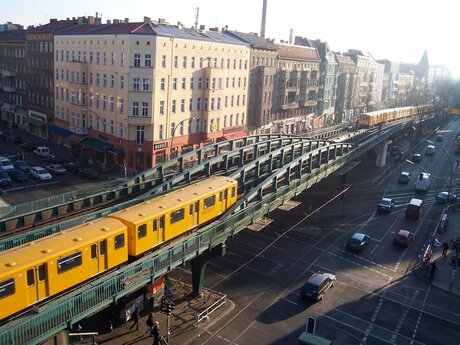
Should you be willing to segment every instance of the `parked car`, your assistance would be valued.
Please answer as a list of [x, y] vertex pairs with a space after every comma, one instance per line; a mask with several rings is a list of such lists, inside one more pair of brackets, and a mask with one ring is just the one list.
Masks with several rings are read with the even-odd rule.
[[72, 162], [67, 162], [63, 164], [64, 168], [68, 171], [73, 173], [77, 173], [81, 171], [82, 169], [82, 167], [76, 163]]
[[431, 155], [435, 154], [436, 148], [434, 145], [428, 145], [425, 152], [426, 155]]
[[406, 247], [409, 246], [413, 239], [414, 235], [410, 231], [404, 230], [400, 230], [396, 235], [393, 241], [394, 246], [395, 245], [402, 246]]
[[0, 185], [3, 186], [7, 186], [11, 184], [11, 179], [9, 175], [6, 171], [0, 169]]
[[20, 182], [28, 180], [26, 173], [22, 170], [18, 168], [16, 168], [14, 169], [9, 171], [8, 173], [11, 178], [12, 179], [16, 181], [20, 181]]
[[15, 167], [21, 170], [25, 173], [27, 174], [30, 172], [31, 168], [31, 166], [24, 160], [17, 160], [13, 161], [14, 168]]
[[44, 156], [51, 153], [48, 147], [44, 146], [39, 146], [35, 148], [33, 152], [37, 155], [40, 156]]
[[421, 162], [422, 160], [422, 155], [418, 153], [415, 153], [413, 156], [413, 162]]
[[390, 212], [394, 209], [395, 205], [395, 201], [393, 199], [387, 198], [382, 198], [379, 203], [378, 206], [378, 210], [383, 211]]
[[443, 140], [443, 136], [440, 134], [437, 135], [435, 140], [438, 142], [442, 142]]
[[29, 142], [24, 142], [19, 146], [24, 149], [28, 151], [32, 151], [36, 149], [37, 145], [33, 143]]
[[404, 171], [400, 173], [398, 180], [399, 183], [403, 183], [406, 184], [410, 182], [410, 174], [411, 173], [407, 172]]
[[80, 175], [86, 178], [93, 179], [98, 179], [99, 177], [99, 173], [95, 170], [91, 168], [84, 168], [80, 171]]
[[61, 164], [49, 164], [51, 165], [47, 165], [46, 168], [48, 170], [56, 175], [61, 175], [65, 174], [66, 170]]
[[301, 289], [300, 294], [303, 297], [307, 297], [318, 301], [323, 299], [324, 295], [330, 288], [334, 286], [334, 282], [336, 281], [336, 275], [329, 273], [314, 273], [306, 282]]
[[0, 157], [0, 168], [5, 171], [13, 170], [14, 168], [13, 164], [10, 159], [9, 159], [5, 157]]
[[346, 248], [353, 251], [361, 251], [370, 244], [370, 237], [367, 235], [363, 233], [355, 232], [348, 241], [346, 245]]
[[59, 164], [63, 163], [62, 159], [59, 158], [51, 154], [46, 154], [41, 157], [46, 161], [50, 163]]
[[7, 141], [11, 142], [12, 143], [19, 144], [23, 141], [22, 140], [19, 136], [15, 135], [11, 135], [7, 137]]
[[30, 172], [32, 176], [39, 180], [43, 181], [52, 179], [52, 175], [45, 169], [44, 168], [39, 166], [34, 166], [36, 167], [32, 167]]
[[438, 194], [436, 198], [438, 202], [438, 203], [443, 204], [447, 202], [447, 201], [450, 203], [454, 203], [457, 201], [457, 197], [456, 194], [447, 192], [448, 191], [443, 191]]

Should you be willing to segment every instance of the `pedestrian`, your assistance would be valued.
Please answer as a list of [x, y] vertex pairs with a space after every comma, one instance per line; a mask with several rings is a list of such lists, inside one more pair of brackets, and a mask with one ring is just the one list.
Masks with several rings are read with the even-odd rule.
[[446, 257], [448, 249], [449, 249], [449, 244], [448, 240], [444, 240], [442, 247], [443, 249], [442, 256], [445, 257]]
[[435, 275], [436, 270], [438, 270], [437, 265], [436, 267], [436, 262], [434, 262], [431, 264], [430, 273], [432, 280], [434, 277], [434, 273]]
[[153, 345], [160, 345], [160, 335], [159, 322], [157, 321], [155, 321], [154, 324], [152, 331], [152, 335], [154, 339], [153, 340]]
[[155, 324], [154, 323], [154, 312], [151, 312], [148, 317], [147, 322], [146, 320], [146, 324], [148, 327], [148, 331], [147, 329], [146, 334], [149, 333], [152, 337], [153, 335], [153, 328]]
[[137, 306], [136, 307], [132, 315], [132, 319], [133, 323], [129, 329], [132, 330], [133, 327], [136, 326], [136, 330], [139, 330], [139, 322], [138, 324], [139, 318], [139, 310]]

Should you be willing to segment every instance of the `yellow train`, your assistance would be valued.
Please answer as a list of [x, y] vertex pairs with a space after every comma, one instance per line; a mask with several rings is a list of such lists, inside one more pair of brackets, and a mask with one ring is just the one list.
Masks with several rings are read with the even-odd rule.
[[113, 213], [103, 218], [0, 253], [0, 320], [7, 318], [49, 297], [71, 288], [105, 271], [116, 267], [132, 258], [139, 256], [218, 217], [237, 202], [237, 181], [227, 177], [213, 177], [208, 179], [174, 191], [124, 210]]
[[387, 122], [394, 121], [400, 119], [420, 115], [420, 111], [424, 111], [424, 107], [416, 106], [411, 106], [409, 107], [405, 107], [386, 109], [361, 114], [359, 118], [359, 126], [363, 128], [369, 128], [374, 127]]

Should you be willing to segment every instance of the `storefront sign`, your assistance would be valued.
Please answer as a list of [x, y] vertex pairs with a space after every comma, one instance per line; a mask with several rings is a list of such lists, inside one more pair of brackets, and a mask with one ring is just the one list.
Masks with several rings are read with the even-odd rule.
[[164, 142], [162, 143], [154, 144], [154, 150], [156, 150], [163, 149], [168, 147], [168, 142]]

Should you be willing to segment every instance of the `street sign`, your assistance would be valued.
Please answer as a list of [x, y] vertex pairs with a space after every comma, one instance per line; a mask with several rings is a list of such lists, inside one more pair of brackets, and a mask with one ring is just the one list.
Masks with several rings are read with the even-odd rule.
[[311, 334], [315, 334], [316, 330], [316, 318], [311, 316], [309, 316], [306, 321], [306, 332]]
[[164, 291], [164, 295], [167, 299], [171, 299], [172, 297], [172, 293], [169, 289], [165, 288]]

